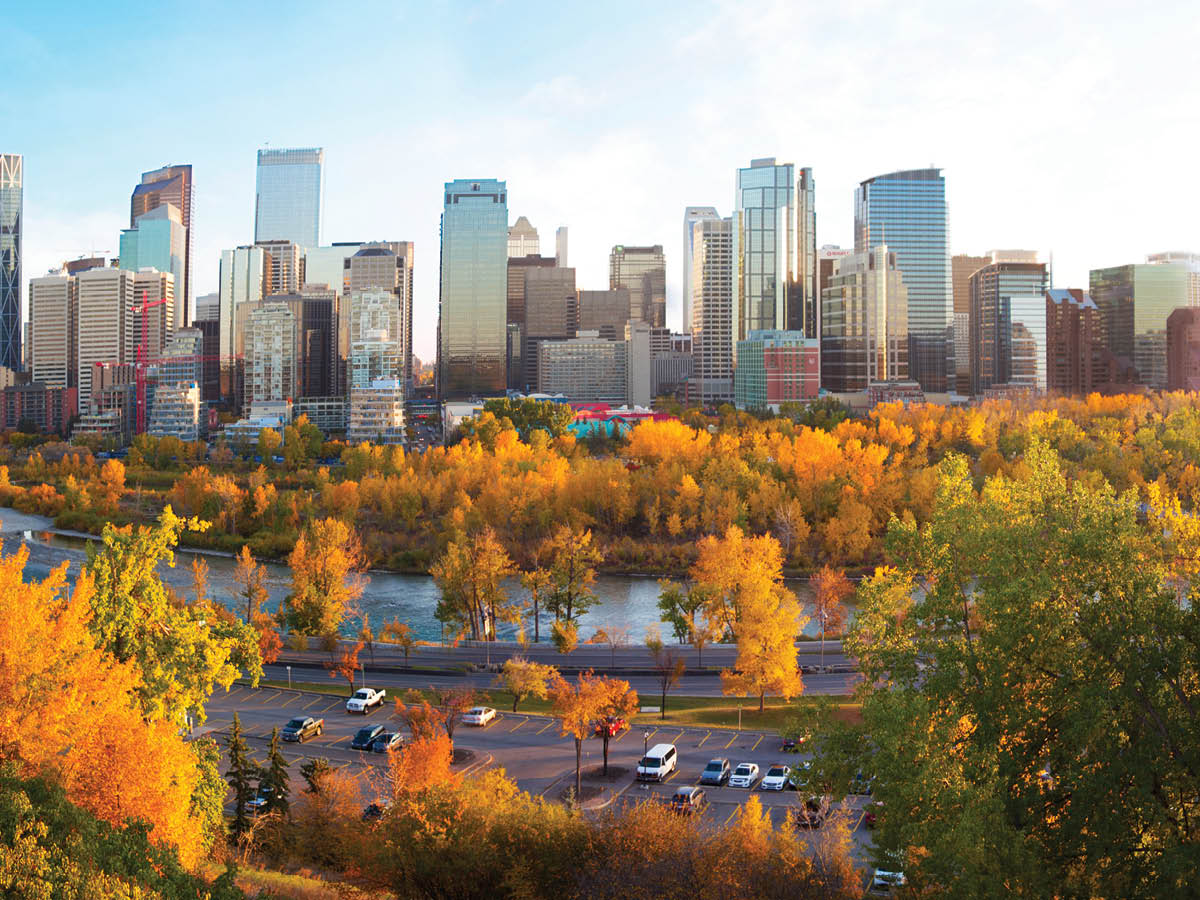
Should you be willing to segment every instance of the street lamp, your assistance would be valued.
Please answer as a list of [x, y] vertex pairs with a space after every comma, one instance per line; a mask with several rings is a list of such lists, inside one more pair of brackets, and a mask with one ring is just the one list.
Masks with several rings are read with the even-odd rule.
[[644, 757], [648, 751], [648, 740], [651, 733], [648, 731], [644, 731]]
[[364, 688], [366, 687], [365, 678], [365, 663], [360, 664], [360, 669], [362, 681], [362, 687]]
[[291, 665], [287, 665], [286, 668], [288, 676], [289, 691], [292, 687], [292, 674], [291, 676], [292, 669]]

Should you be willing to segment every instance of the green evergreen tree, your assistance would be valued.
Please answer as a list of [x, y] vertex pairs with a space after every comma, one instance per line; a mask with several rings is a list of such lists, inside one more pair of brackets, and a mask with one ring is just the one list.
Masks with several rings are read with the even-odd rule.
[[314, 757], [301, 764], [300, 772], [306, 783], [305, 791], [316, 796], [320, 791], [320, 780], [332, 770], [328, 759], [323, 757]]
[[266, 813], [277, 812], [286, 817], [289, 808], [288, 798], [290, 787], [290, 777], [288, 771], [288, 763], [281, 753], [279, 730], [277, 726], [273, 730], [269, 746], [267, 765], [263, 771], [259, 781], [259, 789], [268, 788]]
[[227, 745], [227, 752], [229, 760], [227, 779], [234, 792], [234, 820], [231, 827], [231, 839], [236, 842], [249, 828], [248, 802], [254, 798], [254, 787], [250, 781], [257, 767], [249, 755], [248, 747], [243, 736], [239, 716], [235, 711]]

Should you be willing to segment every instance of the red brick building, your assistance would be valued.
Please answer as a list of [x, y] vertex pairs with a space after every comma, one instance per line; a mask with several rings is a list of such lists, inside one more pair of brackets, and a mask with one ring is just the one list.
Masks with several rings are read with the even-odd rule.
[[1180, 308], [1173, 311], [1167, 319], [1167, 353], [1168, 389], [1172, 391], [1200, 391], [1200, 308]]

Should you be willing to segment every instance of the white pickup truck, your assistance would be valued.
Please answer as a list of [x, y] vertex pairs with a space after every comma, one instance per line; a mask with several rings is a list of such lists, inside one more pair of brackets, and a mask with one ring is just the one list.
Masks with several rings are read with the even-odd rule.
[[356, 691], [346, 704], [347, 712], [360, 712], [366, 715], [373, 707], [382, 706], [387, 691], [368, 688], [363, 688]]

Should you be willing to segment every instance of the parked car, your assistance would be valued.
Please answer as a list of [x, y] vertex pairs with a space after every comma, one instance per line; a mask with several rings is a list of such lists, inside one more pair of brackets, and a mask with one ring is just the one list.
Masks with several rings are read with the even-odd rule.
[[595, 737], [604, 737], [606, 732], [608, 737], [611, 738], [616, 736], [629, 727], [628, 722], [622, 717], [616, 716], [614, 717], [606, 717], [595, 724], [594, 733]]
[[399, 732], [384, 732], [375, 738], [371, 746], [372, 751], [376, 753], [385, 753], [391, 750], [399, 749], [403, 745], [404, 739], [403, 735]]
[[492, 708], [479, 706], [472, 708], [465, 713], [462, 718], [463, 724], [478, 726], [485, 726], [496, 718], [497, 714], [496, 710]]
[[729, 780], [729, 786], [736, 788], [744, 788], [749, 789], [753, 787], [757, 781], [759, 776], [759, 767], [753, 763], [743, 763], [738, 765], [732, 774]]
[[867, 892], [868, 896], [891, 896], [897, 893], [906, 885], [907, 881], [903, 871], [903, 860], [899, 855], [892, 853], [885, 853], [880, 864], [873, 874]]
[[797, 807], [793, 816], [795, 827], [800, 828], [818, 828], [822, 827], [827, 816], [830, 804], [828, 797], [810, 796], [805, 802]]
[[851, 781], [850, 786], [849, 793], [856, 795], [861, 795], [870, 796], [873, 792], [873, 779], [860, 771], [855, 773]]
[[797, 753], [802, 751], [808, 737], [802, 736], [797, 738], [783, 738], [781, 742], [780, 751], [785, 752]]
[[873, 828], [877, 825], [878, 817], [882, 813], [883, 801], [875, 800], [865, 808], [863, 818], [863, 825], [868, 828]]
[[291, 742], [303, 742], [311, 737], [323, 734], [323, 719], [317, 719], [310, 716], [293, 717], [284, 727], [281, 734], [283, 740]]
[[803, 760], [791, 768], [791, 772], [789, 778], [792, 788], [797, 790], [807, 788], [812, 775], [813, 764], [811, 760]]
[[782, 791], [791, 787], [791, 768], [783, 763], [775, 763], [769, 767], [760, 784], [760, 789], [766, 791]]
[[664, 781], [677, 769], [677, 750], [673, 744], [663, 743], [650, 748], [637, 766], [636, 777], [638, 781]]
[[689, 786], [676, 790], [670, 801], [671, 811], [677, 814], [687, 815], [698, 814], [708, 805], [705, 792], [701, 787]]
[[700, 777], [700, 784], [722, 786], [729, 780], [732, 773], [730, 762], [724, 757], [710, 760]]
[[364, 810], [362, 814], [362, 821], [367, 822], [376, 821], [382, 818], [383, 815], [390, 805], [389, 801], [381, 799], [368, 805]]
[[347, 712], [360, 712], [365, 715], [374, 707], [382, 707], [387, 691], [368, 688], [363, 688], [356, 691], [346, 703]]
[[352, 749], [365, 751], [370, 749], [371, 745], [378, 736], [385, 731], [385, 725], [378, 723], [360, 728], [352, 739], [350, 745]]
[[[254, 797], [247, 802], [247, 808], [256, 814], [263, 810], [271, 801], [272, 790], [270, 785], [260, 784]], [[281, 790], [277, 795], [280, 799], [283, 799], [283, 793]]]

